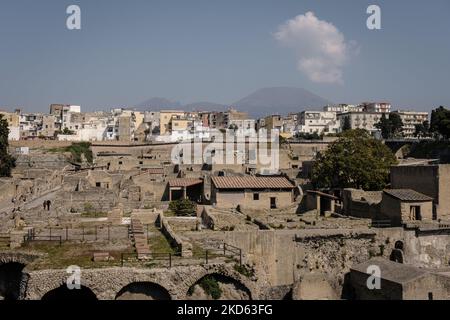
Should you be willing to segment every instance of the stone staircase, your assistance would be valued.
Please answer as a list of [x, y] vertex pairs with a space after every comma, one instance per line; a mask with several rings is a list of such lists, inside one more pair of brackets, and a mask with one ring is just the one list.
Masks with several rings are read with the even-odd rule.
[[139, 219], [133, 218], [131, 219], [130, 230], [131, 238], [134, 243], [136, 250], [137, 256], [139, 260], [144, 260], [149, 258], [151, 253], [149, 247], [146, 232], [144, 231], [144, 227], [142, 223]]

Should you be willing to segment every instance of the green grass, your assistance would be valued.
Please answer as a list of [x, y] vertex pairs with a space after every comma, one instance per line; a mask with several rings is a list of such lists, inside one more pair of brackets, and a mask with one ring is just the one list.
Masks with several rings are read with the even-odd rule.
[[[149, 236], [148, 243], [150, 247], [151, 252], [162, 253], [170, 253], [174, 254], [176, 253], [176, 249], [172, 247], [166, 237], [162, 234], [160, 230], [155, 227], [156, 226], [149, 225]], [[146, 230], [145, 227], [144, 230]]]
[[82, 162], [82, 155], [83, 153], [88, 163], [92, 163], [93, 161], [93, 154], [91, 149], [90, 148], [91, 144], [88, 142], [80, 142], [78, 143], [74, 143], [71, 145], [66, 147], [54, 148], [48, 150], [49, 152], [56, 153], [63, 153], [67, 152], [71, 153], [72, 160], [75, 162], [80, 163]]
[[120, 265], [122, 252], [128, 252], [132, 249], [127, 249], [124, 251], [108, 251], [114, 259], [113, 261], [105, 262], [96, 262], [92, 261], [93, 253], [97, 251], [91, 244], [86, 244], [74, 242], [63, 242], [60, 246], [58, 242], [35, 241], [37, 242], [30, 242], [22, 248], [25, 250], [32, 250], [33, 252], [46, 253], [47, 255], [34, 261], [28, 266], [31, 270], [48, 269], [64, 269], [71, 265], [76, 265], [82, 268], [97, 268], [103, 266]]
[[[192, 252], [193, 250], [193, 256], [194, 258], [205, 259], [206, 255], [206, 249], [205, 249], [197, 243], [194, 242], [192, 245], [193, 245]], [[220, 256], [220, 251], [223, 256], [223, 250], [219, 249], [221, 250], [215, 250], [213, 251], [209, 250], [208, 253], [208, 258], [210, 259], [215, 258]]]

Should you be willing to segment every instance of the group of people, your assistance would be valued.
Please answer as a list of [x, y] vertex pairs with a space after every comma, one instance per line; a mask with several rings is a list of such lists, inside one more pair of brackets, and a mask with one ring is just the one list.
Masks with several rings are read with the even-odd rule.
[[43, 202], [43, 206], [44, 210], [50, 211], [51, 201], [49, 200], [47, 200]]

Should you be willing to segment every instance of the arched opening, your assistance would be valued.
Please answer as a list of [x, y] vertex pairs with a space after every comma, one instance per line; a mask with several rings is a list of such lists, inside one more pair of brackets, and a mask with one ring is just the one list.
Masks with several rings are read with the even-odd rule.
[[59, 287], [48, 292], [42, 297], [42, 300], [80, 300], [91, 301], [98, 300], [96, 296], [89, 287], [82, 286], [78, 289], [69, 289], [65, 283]]
[[292, 296], [293, 292], [292, 288], [283, 296], [282, 300], [293, 300]]
[[194, 300], [250, 300], [252, 299], [250, 290], [242, 283], [234, 278], [214, 273], [215, 274], [209, 274], [203, 277], [190, 287], [187, 293], [187, 299]]
[[403, 242], [399, 240], [395, 242], [394, 248], [391, 253], [390, 256], [390, 260], [399, 263], [403, 263], [404, 261], [404, 254], [403, 252], [404, 246]]
[[20, 286], [22, 279], [22, 275], [23, 277], [22, 271], [25, 265], [20, 263], [14, 262], [9, 262], [7, 263], [0, 264], [0, 299], [9, 300], [15, 300], [19, 299], [20, 295]]
[[155, 283], [149, 282], [136, 282], [128, 285], [121, 289], [117, 295], [115, 300], [171, 300], [171, 297], [168, 291], [163, 287]]

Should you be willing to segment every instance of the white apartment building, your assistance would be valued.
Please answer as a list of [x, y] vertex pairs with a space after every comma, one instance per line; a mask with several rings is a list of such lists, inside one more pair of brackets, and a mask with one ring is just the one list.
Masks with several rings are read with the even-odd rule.
[[337, 112], [321, 111], [302, 111], [298, 116], [298, 132], [307, 133], [311, 134], [314, 133], [321, 134], [325, 134], [338, 133], [340, 128], [340, 124], [337, 118]]
[[337, 118], [340, 123], [341, 129], [344, 125], [346, 117], [349, 121], [351, 129], [364, 129], [372, 133], [380, 131], [375, 126], [380, 120], [383, 114], [379, 112], [350, 112], [346, 113], [338, 114]]
[[25, 139], [33, 138], [38, 137], [38, 134], [42, 127], [42, 121], [43, 115], [41, 114], [33, 114], [29, 113], [31, 114], [20, 114], [19, 121], [20, 138]]
[[8, 140], [11, 141], [16, 141], [20, 140], [20, 127], [16, 126], [9, 126], [8, 129], [9, 129]]
[[361, 106], [362, 106], [364, 110], [362, 111], [366, 112], [385, 113], [389, 113], [391, 110], [391, 104], [387, 102], [365, 102], [360, 105]]
[[423, 122], [428, 120], [428, 112], [409, 111], [405, 110], [398, 110], [393, 112], [393, 113], [397, 113], [400, 117], [403, 123], [403, 129], [402, 134], [403, 132], [404, 137], [409, 138], [414, 136], [415, 130], [415, 126], [421, 124], [423, 124]]
[[323, 106], [323, 111], [340, 113], [355, 112], [360, 112], [364, 111], [364, 107], [360, 105], [345, 104], [341, 103], [343, 104], [332, 105], [328, 105], [324, 107]]

